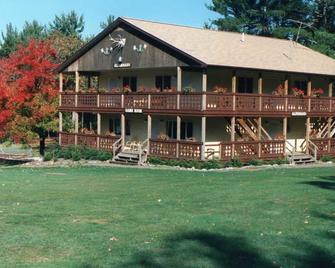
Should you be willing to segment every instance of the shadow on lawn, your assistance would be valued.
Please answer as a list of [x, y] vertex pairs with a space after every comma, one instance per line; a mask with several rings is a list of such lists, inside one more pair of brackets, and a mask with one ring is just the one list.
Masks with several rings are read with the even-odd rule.
[[321, 176], [320, 175], [319, 180], [315, 181], [315, 180], [311, 181], [307, 181], [301, 183], [303, 184], [311, 185], [317, 187], [318, 187], [322, 189], [331, 190], [335, 190], [335, 176]]
[[[224, 236], [220, 234], [201, 231], [197, 232], [182, 233], [173, 238], [167, 239], [163, 248], [139, 252], [134, 257], [133, 261], [123, 267], [140, 267], [147, 268], [151, 267], [164, 268], [176, 267], [180, 268], [203, 267], [216, 267], [225, 268], [246, 267], [269, 268], [279, 267], [280, 263], [274, 263], [264, 258], [258, 249], [249, 244], [244, 238], [236, 236]], [[290, 252], [290, 247], [300, 250], [295, 253], [289, 253], [280, 257], [284, 261], [289, 263], [290, 267], [297, 267], [312, 268], [316, 267], [321, 268], [327, 267], [328, 268], [335, 267], [335, 255], [327, 250], [312, 244], [303, 241], [291, 240], [292, 244], [287, 246], [287, 252]]]
[[172, 238], [167, 239], [164, 248], [145, 252], [139, 252], [135, 257], [133, 262], [126, 265], [125, 267], [155, 267], [164, 268], [177, 267], [181, 268], [200, 267], [226, 267], [230, 268], [235, 267], [276, 267], [266, 260], [243, 238], [239, 237], [225, 236], [218, 234], [202, 231], [198, 232], [191, 232], [179, 234]]

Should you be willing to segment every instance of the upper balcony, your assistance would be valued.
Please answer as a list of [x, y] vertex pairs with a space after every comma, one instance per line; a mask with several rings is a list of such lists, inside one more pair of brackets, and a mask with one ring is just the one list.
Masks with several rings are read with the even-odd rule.
[[60, 99], [60, 111], [67, 111], [104, 112], [116, 113], [120, 112], [133, 113], [168, 114], [185, 115], [189, 114], [196, 115], [219, 116], [230, 116], [234, 115], [239, 116], [267, 116], [276, 117], [299, 116], [329, 116], [335, 112], [335, 97], [306, 97], [308, 96], [301, 97], [289, 95], [285, 96], [280, 96], [269, 94], [216, 93], [212, 92], [194, 93], [161, 92], [141, 93], [84, 93], [62, 92]]

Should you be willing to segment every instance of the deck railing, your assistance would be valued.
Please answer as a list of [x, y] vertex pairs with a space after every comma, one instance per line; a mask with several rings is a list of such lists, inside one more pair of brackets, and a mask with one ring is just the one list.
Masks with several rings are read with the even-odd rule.
[[230, 93], [222, 94], [210, 92], [202, 93], [190, 93], [186, 94], [178, 93], [160, 93], [131, 93], [127, 94], [115, 93], [80, 93], [76, 94], [72, 93], [61, 93], [61, 108], [67, 109], [72, 108], [103, 109], [132, 109], [164, 111], [180, 111], [185, 112], [190, 111], [195, 112], [202, 111], [211, 113], [220, 112], [231, 112], [244, 114], [257, 113], [262, 113], [278, 115], [278, 112], [283, 113], [313, 113], [315, 114], [335, 112], [335, 98], [327, 97], [310, 97], [280, 96], [269, 94], [243, 94], [239, 93], [233, 94]]
[[60, 145], [63, 146], [77, 145], [84, 146], [94, 149], [98, 149], [112, 152], [113, 150], [113, 143], [121, 137], [115, 136], [107, 136], [99, 135], [85, 134], [79, 133], [77, 134], [73, 133], [69, 133], [61, 132], [59, 133]]

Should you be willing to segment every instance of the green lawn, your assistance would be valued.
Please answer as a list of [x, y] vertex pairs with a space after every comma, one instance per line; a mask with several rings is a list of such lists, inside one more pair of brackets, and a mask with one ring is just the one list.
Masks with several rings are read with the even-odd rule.
[[0, 169], [0, 267], [189, 267], [335, 267], [335, 167], [326, 168], [280, 169], [260, 171], [233, 171], [220, 173], [124, 168], [51, 168], [47, 169], [11, 168]]

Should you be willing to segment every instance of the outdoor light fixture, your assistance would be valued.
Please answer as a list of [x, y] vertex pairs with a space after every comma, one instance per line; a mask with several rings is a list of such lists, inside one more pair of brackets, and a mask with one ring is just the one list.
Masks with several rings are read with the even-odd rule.
[[133, 50], [139, 53], [145, 52], [144, 51], [147, 47], [147, 45], [145, 44], [139, 44], [138, 46], [135, 45], [133, 46]]

